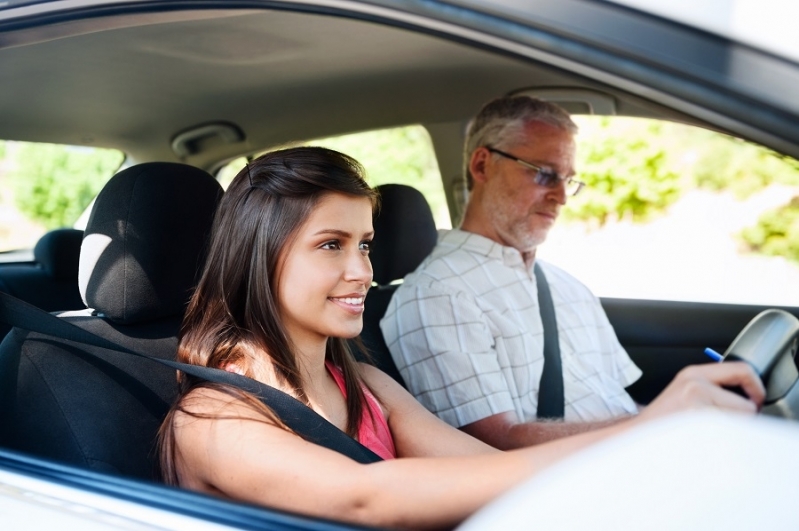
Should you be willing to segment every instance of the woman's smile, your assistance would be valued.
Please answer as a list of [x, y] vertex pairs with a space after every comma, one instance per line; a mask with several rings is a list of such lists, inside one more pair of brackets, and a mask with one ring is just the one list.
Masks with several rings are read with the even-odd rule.
[[349, 294], [342, 296], [334, 296], [328, 297], [328, 300], [332, 302], [347, 311], [353, 314], [362, 314], [364, 310], [364, 306], [365, 294]]

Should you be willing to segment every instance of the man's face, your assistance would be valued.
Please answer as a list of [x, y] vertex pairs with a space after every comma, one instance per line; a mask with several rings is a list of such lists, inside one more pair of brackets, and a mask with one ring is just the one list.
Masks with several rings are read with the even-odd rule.
[[[513, 247], [523, 253], [532, 251], [543, 242], [558, 216], [560, 209], [566, 202], [565, 186], [562, 182], [552, 189], [535, 183], [536, 171], [500, 155], [487, 155], [485, 162], [485, 180], [481, 184], [483, 188], [483, 206], [486, 220], [492, 225], [488, 232], [494, 235], [493, 239], [507, 246]], [[541, 167], [556, 171], [562, 178], [574, 175], [575, 142], [570, 132], [539, 122], [530, 122], [525, 126], [523, 135], [514, 144], [499, 147], [508, 154]]]

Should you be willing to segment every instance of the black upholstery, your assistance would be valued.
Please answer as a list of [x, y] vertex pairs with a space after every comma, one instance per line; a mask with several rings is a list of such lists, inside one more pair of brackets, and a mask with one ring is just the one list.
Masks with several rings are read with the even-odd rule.
[[204, 246], [209, 233], [207, 224], [198, 222], [211, 216], [216, 202], [214, 194], [220, 189], [215, 181], [199, 177], [205, 173], [184, 165], [159, 163], [142, 164], [124, 172], [129, 178], [111, 179], [95, 200], [103, 206], [92, 210], [81, 252], [79, 278], [81, 292], [88, 307], [97, 309], [107, 318], [118, 323], [134, 323], [179, 314], [196, 279], [188, 273], [197, 269], [197, 252]]
[[431, 210], [424, 196], [417, 190], [409, 186], [397, 184], [387, 184], [377, 187], [381, 201], [380, 211], [374, 220], [375, 239], [373, 252], [370, 254], [374, 273], [373, 280], [379, 285], [383, 286], [402, 278], [414, 270], [437, 244], [437, 235], [435, 223]]
[[405, 387], [405, 382], [398, 370], [384, 340], [379, 323], [386, 311], [397, 285], [375, 286], [368, 291], [365, 303], [364, 320], [364, 326], [361, 334], [361, 338], [366, 349], [370, 356], [370, 362]]
[[434, 219], [427, 201], [419, 191], [409, 186], [397, 184], [388, 184], [377, 187], [381, 197], [381, 208], [374, 220], [375, 244], [370, 255], [374, 272], [374, 280], [377, 285], [370, 288], [365, 302], [364, 325], [361, 337], [373, 364], [391, 376], [404, 386], [404, 381], [395, 365], [381, 332], [379, 324], [397, 287], [393, 282], [402, 279], [409, 273], [415, 270], [436, 245], [437, 235]]
[[[199, 271], [214, 212], [222, 191], [218, 183], [204, 171], [180, 164], [150, 163], [130, 168], [114, 176], [97, 199], [87, 227], [80, 260], [80, 276], [84, 297], [101, 317], [88, 311], [63, 314], [62, 318], [119, 344], [159, 357], [174, 359], [180, 322], [189, 291]], [[0, 443], [11, 448], [89, 468], [151, 479], [155, 473], [154, 437], [157, 429], [176, 392], [175, 372], [150, 361], [14, 329], [0, 345]]]
[[[84, 308], [77, 282], [79, 255], [84, 231], [72, 229], [56, 229], [43, 235], [34, 247], [34, 263], [30, 264], [11, 265], [0, 267], [0, 290], [32, 304], [47, 311], [75, 310]], [[4, 337], [11, 328], [0, 323], [0, 338]]]
[[78, 263], [83, 231], [72, 229], [58, 229], [47, 233], [37, 242], [34, 251], [34, 263], [0, 267], [0, 290], [48, 311], [80, 309], [84, 307], [77, 285]]

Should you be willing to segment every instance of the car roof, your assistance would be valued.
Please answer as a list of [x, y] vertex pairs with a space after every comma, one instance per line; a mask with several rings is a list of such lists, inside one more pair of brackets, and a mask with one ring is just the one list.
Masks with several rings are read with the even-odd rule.
[[[702, 124], [752, 137], [788, 151], [796, 146], [764, 129], [754, 130], [727, 115], [710, 112], [680, 98], [599, 72], [594, 64], [580, 64], [544, 49], [533, 53], [487, 35], [478, 35], [467, 26], [438, 23], [393, 8], [401, 4], [387, 2], [393, 9], [352, 2], [297, 4], [293, 9], [219, 9], [220, 3], [207, 3], [215, 9], [156, 9], [156, 2], [93, 13], [66, 11], [51, 24], [29, 23], [27, 17], [13, 19], [14, 9], [0, 10], [0, 72], [4, 72], [0, 92], [0, 138], [117, 148], [128, 154], [131, 162], [181, 160], [208, 170], [231, 158], [290, 141], [413, 123], [464, 123], [484, 101], [501, 94], [523, 90], [546, 94], [572, 92], [576, 108], [595, 97], [612, 103], [608, 113], [636, 116], [657, 116]], [[57, 3], [18, 9], [55, 8]], [[799, 128], [793, 116], [789, 133]]]
[[799, 4], [777, 0], [716, 0], [712, 2], [697, 2], [693, 0], [673, 0], [666, 2], [655, 0], [608, 0], [615, 3], [628, 6], [702, 29], [791, 59], [795, 61], [799, 60], [799, 34], [796, 33], [794, 21], [799, 17]]

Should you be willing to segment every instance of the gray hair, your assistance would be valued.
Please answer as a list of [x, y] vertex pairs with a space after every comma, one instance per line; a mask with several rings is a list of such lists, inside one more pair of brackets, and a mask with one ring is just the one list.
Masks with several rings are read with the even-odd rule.
[[474, 151], [481, 146], [490, 146], [499, 149], [507, 149], [514, 146], [523, 134], [525, 125], [530, 122], [537, 121], [576, 134], [579, 128], [572, 120], [568, 112], [556, 104], [524, 95], [502, 96], [487, 103], [470, 122], [467, 128], [464, 149], [464, 171], [469, 191], [473, 186], [473, 178], [469, 170], [469, 162]]

